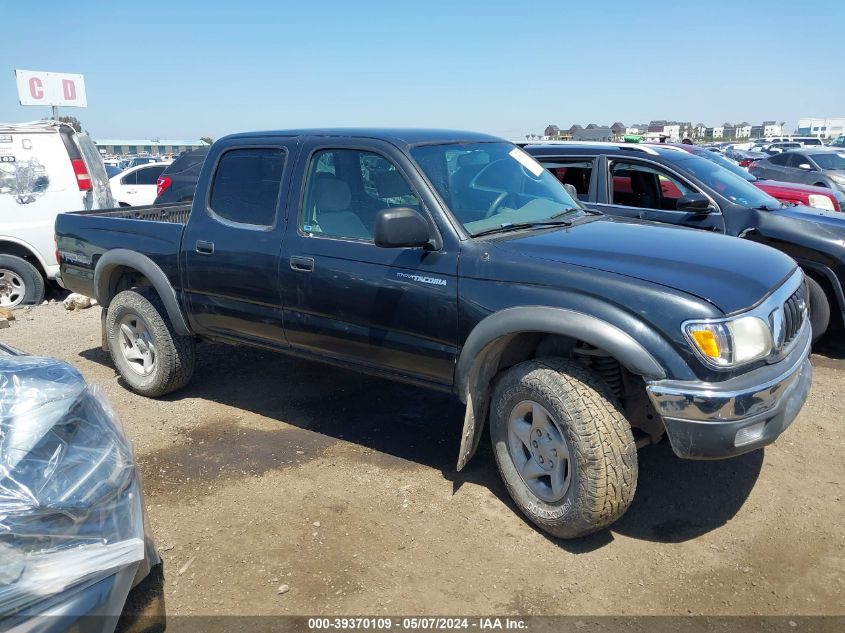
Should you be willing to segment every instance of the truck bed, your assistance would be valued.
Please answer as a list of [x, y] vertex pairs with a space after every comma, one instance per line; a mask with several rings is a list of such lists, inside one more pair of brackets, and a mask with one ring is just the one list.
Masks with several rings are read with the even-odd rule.
[[187, 204], [152, 205], [133, 207], [122, 207], [106, 209], [87, 210], [72, 212], [71, 215], [104, 217], [126, 219], [133, 219], [181, 224], [186, 224], [191, 210], [191, 203]]
[[94, 279], [94, 271], [100, 258], [110, 250], [121, 249], [136, 251], [156, 264], [167, 276], [174, 288], [178, 288], [180, 284], [178, 260], [183, 230], [191, 210], [191, 204], [174, 204], [157, 206], [126, 207], [100, 210], [89, 210], [58, 214], [56, 221], [56, 240], [62, 266], [62, 283], [70, 290], [91, 297], [97, 297]]

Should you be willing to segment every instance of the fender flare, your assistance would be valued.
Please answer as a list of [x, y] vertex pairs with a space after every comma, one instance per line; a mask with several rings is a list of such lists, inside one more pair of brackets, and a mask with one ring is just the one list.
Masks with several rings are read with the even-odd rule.
[[843, 292], [842, 283], [831, 268], [823, 264], [813, 261], [795, 258], [800, 268], [809, 270], [823, 276], [830, 284], [833, 290], [840, 314], [840, 322], [845, 316], [845, 292]]
[[103, 308], [107, 308], [112, 298], [112, 275], [115, 270], [124, 267], [135, 270], [144, 275], [150, 282], [162, 301], [175, 331], [179, 334], [185, 336], [193, 335], [189, 327], [182, 311], [175, 291], [166, 275], [157, 264], [148, 257], [140, 253], [126, 249], [113, 249], [101, 256], [97, 262], [94, 272], [94, 282], [98, 302]]
[[513, 335], [528, 332], [539, 332], [566, 336], [586, 342], [608, 352], [632, 373], [656, 380], [665, 378], [665, 370], [651, 354], [629, 334], [612, 324], [591, 315], [567, 309], [538, 306], [525, 306], [505, 309], [488, 316], [473, 329], [463, 346], [456, 368], [455, 390], [466, 406], [457, 470], [461, 470], [476, 451], [487, 415], [490, 383], [495, 373], [502, 352]]

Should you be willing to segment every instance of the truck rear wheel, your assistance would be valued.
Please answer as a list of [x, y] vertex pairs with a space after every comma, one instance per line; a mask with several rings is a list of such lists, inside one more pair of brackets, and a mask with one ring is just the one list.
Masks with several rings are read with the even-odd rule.
[[553, 536], [564, 538], [577, 538], [605, 528], [622, 516], [634, 498], [637, 476], [637, 454], [632, 432], [614, 396], [600, 378], [576, 362], [560, 358], [550, 358], [524, 362], [505, 370], [494, 388], [490, 418], [491, 438], [497, 465], [510, 494], [521, 510], [532, 522]]
[[23, 258], [11, 255], [0, 255], [0, 307], [13, 308], [28, 304], [39, 304], [44, 300], [45, 292], [44, 280], [37, 268]]
[[137, 393], [150, 397], [161, 396], [184, 387], [192, 377], [196, 363], [195, 342], [192, 337], [179, 335], [174, 331], [162, 302], [156, 293], [149, 288], [123, 291], [116, 295], [109, 305], [106, 318], [106, 326], [109, 348], [114, 364], [130, 388]]

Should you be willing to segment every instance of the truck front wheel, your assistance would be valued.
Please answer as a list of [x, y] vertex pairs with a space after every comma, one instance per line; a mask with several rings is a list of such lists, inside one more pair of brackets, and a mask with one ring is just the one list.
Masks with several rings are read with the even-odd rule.
[[632, 432], [615, 398], [601, 379], [578, 363], [560, 358], [549, 358], [524, 362], [508, 369], [500, 376], [493, 393], [490, 420], [491, 439], [498, 468], [510, 494], [521, 510], [532, 522], [551, 535], [562, 538], [577, 538], [605, 528], [622, 516], [633, 499], [637, 478], [637, 454]]
[[130, 388], [137, 393], [150, 397], [161, 396], [182, 388], [190, 381], [195, 367], [195, 342], [192, 337], [179, 335], [174, 331], [161, 300], [155, 292], [147, 288], [122, 291], [114, 297], [109, 306], [106, 318], [106, 326], [109, 348], [114, 364]]
[[812, 341], [815, 343], [824, 335], [828, 328], [830, 320], [830, 304], [824, 290], [818, 282], [811, 277], [806, 276], [809, 298], [809, 318], [811, 323], [812, 333]]

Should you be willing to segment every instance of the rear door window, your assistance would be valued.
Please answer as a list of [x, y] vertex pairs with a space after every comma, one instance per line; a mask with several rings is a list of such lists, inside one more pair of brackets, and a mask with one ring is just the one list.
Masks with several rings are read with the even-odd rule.
[[213, 180], [209, 205], [214, 214], [225, 220], [236, 223], [266, 227], [274, 225], [286, 155], [285, 150], [280, 148], [245, 148], [226, 151], [219, 160]]
[[567, 184], [571, 185], [575, 188], [578, 199], [584, 201], [588, 200], [590, 184], [593, 172], [593, 160], [554, 160], [552, 161], [542, 161], [541, 164], [545, 167], [563, 184]]
[[166, 165], [154, 165], [140, 169], [136, 172], [138, 185], [155, 185], [158, 178], [165, 169]]

